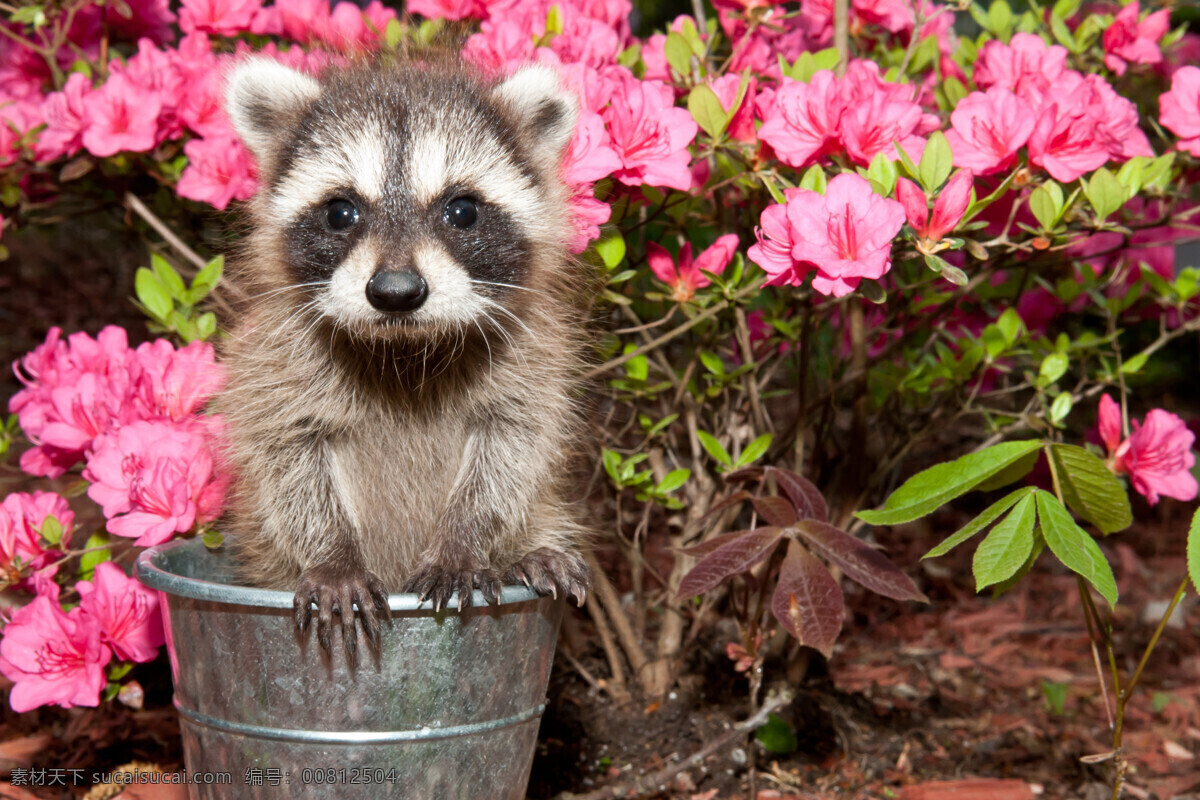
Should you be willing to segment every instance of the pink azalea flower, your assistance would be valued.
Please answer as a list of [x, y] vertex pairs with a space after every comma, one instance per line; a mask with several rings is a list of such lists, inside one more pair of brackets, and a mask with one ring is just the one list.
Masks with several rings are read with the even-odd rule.
[[611, 139], [604, 125], [604, 120], [599, 113], [581, 108], [575, 132], [564, 156], [561, 171], [562, 178], [568, 185], [582, 187], [606, 177], [623, 167], [623, 163], [612, 147]]
[[852, 0], [852, 11], [863, 23], [878, 25], [892, 33], [899, 33], [910, 30], [914, 27], [913, 4], [910, 0]]
[[166, 417], [175, 421], [182, 420], [198, 412], [213, 394], [219, 391], [224, 383], [224, 368], [216, 362], [213, 347], [206, 342], [194, 341], [177, 350], [167, 340], [159, 339], [140, 345], [135, 351], [140, 373], [133, 391], [145, 417]]
[[344, 51], [353, 51], [367, 49], [377, 46], [388, 21], [395, 18], [394, 10], [384, 8], [378, 0], [374, 0], [367, 9], [361, 9], [352, 2], [341, 2], [334, 6], [322, 35], [322, 40], [332, 47]]
[[1161, 409], [1153, 409], [1146, 415], [1143, 426], [1133, 420], [1133, 434], [1115, 446], [1120, 437], [1120, 413], [1116, 403], [1105, 394], [1101, 399], [1099, 416], [1101, 437], [1109, 451], [1109, 465], [1114, 472], [1128, 474], [1134, 489], [1144, 496], [1151, 505], [1157, 504], [1161, 495], [1187, 501], [1195, 499], [1200, 489], [1196, 479], [1190, 472], [1196, 461], [1192, 449], [1196, 436], [1178, 416]]
[[462, 58], [487, 71], [499, 70], [509, 64], [523, 63], [533, 59], [535, 48], [529, 32], [518, 23], [503, 19], [487, 19], [480, 25], [480, 32], [469, 37], [462, 51]]
[[72, 73], [61, 91], [48, 94], [43, 102], [42, 111], [48, 125], [38, 138], [36, 148], [38, 161], [52, 161], [64, 156], [74, 155], [82, 146], [82, 138], [86, 123], [86, 111], [83, 100], [91, 90], [91, 83], [83, 73]]
[[840, 117], [839, 131], [847, 152], [854, 161], [863, 166], [868, 166], [876, 154], [883, 152], [889, 159], [896, 160], [899, 156], [892, 144], [898, 141], [910, 158], [920, 159], [919, 153], [923, 152], [925, 140], [914, 133], [923, 121], [924, 113], [920, 106], [914, 102], [895, 99], [879, 91], [864, 102], [851, 103]]
[[[799, 284], [803, 279], [792, 256], [792, 250], [795, 243], [787, 215], [787, 204], [771, 204], [760, 215], [760, 226], [755, 229], [757, 242], [749, 247], [747, 253], [748, 257], [768, 273], [767, 285]], [[789, 202], [803, 190], [790, 188], [784, 191], [785, 199]]]
[[1067, 183], [1104, 165], [1110, 158], [1107, 142], [1097, 129], [1096, 120], [1090, 111], [1095, 107], [1087, 103], [1094, 97], [1087, 83], [1081, 83], [1073, 91], [1050, 90], [1028, 143], [1030, 164], [1043, 168], [1057, 181]]
[[758, 132], [759, 137], [773, 148], [781, 161], [795, 168], [803, 168], [822, 156], [840, 150], [840, 144], [838, 136], [839, 124], [845, 105], [838, 82], [831, 71], [821, 69], [807, 84], [785, 78], [775, 95], [770, 115], [763, 115], [764, 123]]
[[97, 564], [92, 581], [77, 581], [76, 588], [80, 596], [80, 608], [98, 624], [103, 642], [111, 647], [113, 653], [121, 661], [146, 662], [154, 659], [164, 641], [164, 635], [158, 594], [125, 575], [124, 571], [111, 561]]
[[901, 203], [875, 194], [866, 180], [853, 173], [842, 173], [829, 181], [825, 195], [802, 189], [787, 202], [787, 218], [792, 230], [792, 257], [801, 264], [816, 270], [812, 287], [820, 293], [840, 297], [852, 291], [863, 278], [880, 279], [890, 268], [891, 244], [906, 219]]
[[653, 242], [647, 242], [647, 258], [650, 269], [656, 277], [672, 289], [672, 298], [677, 302], [686, 302], [692, 298], [696, 290], [711, 285], [711, 281], [703, 272], [721, 274], [731, 261], [738, 245], [738, 237], [734, 234], [727, 234], [720, 237], [693, 261], [691, 242], [684, 243], [680, 251], [677, 265], [665, 248]]
[[1193, 66], [1184, 66], [1172, 74], [1171, 89], [1160, 97], [1160, 120], [1163, 126], [1175, 133], [1180, 139], [1177, 145], [1179, 149], [1195, 156], [1200, 156], [1200, 68]]
[[[727, 129], [727, 135], [734, 140], [751, 143], [757, 141], [758, 136], [755, 128], [754, 115], [757, 79], [752, 77], [748, 82], [745, 94], [741, 102], [734, 111]], [[741, 75], [726, 74], [711, 81], [710, 85], [727, 113], [732, 109], [741, 85]]]
[[10, 696], [10, 706], [19, 714], [42, 705], [55, 704], [65, 707], [99, 705], [99, 693], [107, 685], [104, 668], [112, 656], [109, 648], [101, 644], [99, 625], [80, 608], [65, 613], [55, 598], [46, 594], [41, 594], [30, 603], [14, 612], [0, 639], [0, 672], [14, 683]]
[[101, 157], [112, 156], [119, 152], [145, 152], [154, 147], [158, 140], [158, 119], [163, 102], [157, 93], [147, 91], [138, 86], [123, 72], [111, 75], [101, 88], [88, 94], [83, 101], [88, 122], [82, 136], [82, 144], [92, 154]]
[[234, 200], [244, 200], [250, 198], [257, 189], [257, 177], [249, 153], [235, 136], [228, 134], [208, 138], [191, 140], [183, 147], [189, 162], [175, 189], [180, 196], [206, 203], [223, 210]]
[[39, 533], [48, 517], [54, 517], [60, 524], [66, 538], [74, 525], [74, 514], [64, 498], [52, 492], [35, 491], [31, 493], [14, 493], [5, 497], [0, 506], [7, 515], [12, 547], [8, 546], [8, 540], [0, 546], [6, 563], [14, 556], [19, 556], [25, 564], [39, 568], [54, 552], [48, 553], [43, 547]]
[[600, 226], [607, 222], [611, 215], [611, 206], [593, 197], [590, 189], [586, 192], [579, 191], [568, 201], [573, 225], [572, 234], [566, 243], [571, 253], [578, 254], [584, 252], [590, 242], [600, 237]]
[[616, 178], [627, 185], [647, 184], [685, 191], [691, 187], [692, 177], [689, 169], [690, 155], [687, 149], [699, 129], [687, 110], [675, 107], [673, 89], [660, 82], [628, 78], [623, 81], [622, 89], [614, 93], [611, 104], [604, 114], [609, 130], [614, 150], [624, 166], [614, 174]]
[[1118, 94], [1106, 80], [1095, 74], [1084, 77], [1084, 106], [1094, 125], [1094, 134], [1112, 158], [1123, 160], [1138, 156], [1154, 157], [1154, 152], [1145, 133], [1141, 130], [1136, 106], [1129, 100]]
[[262, 0], [182, 0], [179, 18], [180, 29], [187, 33], [198, 31], [232, 37], [249, 30], [254, 17], [262, 6]]
[[954, 165], [968, 169], [977, 175], [989, 175], [1006, 170], [1016, 161], [1019, 148], [1027, 142], [1033, 132], [1036, 121], [1029, 105], [1006, 88], [992, 87], [986, 93], [974, 92], [961, 100], [951, 115], [952, 129], [945, 133], [952, 150]]
[[1127, 62], [1138, 64], [1159, 64], [1162, 60], [1162, 54], [1158, 44], [1170, 27], [1170, 9], [1164, 9], [1150, 14], [1139, 22], [1140, 9], [1138, 0], [1134, 0], [1117, 14], [1112, 24], [1105, 29], [1102, 39], [1105, 65], [1117, 75], [1123, 75], [1126, 70]]
[[170, 10], [168, 0], [128, 0], [120, 6], [113, 4], [106, 4], [106, 20], [110, 34], [132, 41], [145, 37], [154, 42], [168, 42], [175, 36], [170, 26], [177, 18]]
[[896, 197], [903, 207], [907, 218], [919, 238], [918, 249], [924, 252], [937, 252], [939, 242], [957, 227], [970, 204], [971, 193], [974, 177], [971, 172], [963, 170], [955, 174], [936, 197], [931, 217], [925, 194], [916, 184], [906, 178], [898, 178], [896, 188]]
[[174, 533], [187, 531], [196, 523], [210, 521], [219, 508], [225, 482], [214, 474], [213, 458], [202, 429], [194, 423], [173, 423], [161, 421], [139, 421], [97, 438], [83, 474], [92, 484], [88, 489], [88, 496], [101, 505], [111, 533], [136, 539], [136, 546], [149, 546], [169, 540]]
[[328, 0], [277, 0], [274, 5], [277, 10], [279, 22], [283, 32], [287, 37], [303, 44], [323, 39], [329, 21], [330, 7]]
[[992, 40], [984, 44], [980, 50], [974, 73], [975, 84], [984, 90], [990, 87], [1001, 87], [1022, 95], [1031, 90], [1042, 92], [1054, 85], [1064, 71], [1068, 52], [1065, 48], [1058, 45], [1048, 46], [1038, 35], [1027, 33], [1016, 33], [1007, 45], [999, 40]]

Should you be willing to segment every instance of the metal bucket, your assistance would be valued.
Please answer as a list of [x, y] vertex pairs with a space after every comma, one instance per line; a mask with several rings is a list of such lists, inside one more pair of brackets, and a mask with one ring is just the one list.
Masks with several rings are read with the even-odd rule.
[[411, 594], [391, 594], [392, 624], [384, 626], [379, 658], [373, 658], [362, 642], [357, 669], [349, 669], [337, 635], [332, 657], [322, 652], [314, 635], [299, 636], [292, 619], [292, 593], [233, 585], [228, 555], [209, 551], [195, 538], [148, 549], [138, 557], [135, 573], [143, 583], [162, 592], [165, 628], [192, 800], [258, 798], [509, 798], [524, 799], [563, 605], [521, 587], [503, 587], [500, 607], [486, 607], [479, 591], [474, 594], [474, 606], [460, 615], [455, 608], [438, 613]]

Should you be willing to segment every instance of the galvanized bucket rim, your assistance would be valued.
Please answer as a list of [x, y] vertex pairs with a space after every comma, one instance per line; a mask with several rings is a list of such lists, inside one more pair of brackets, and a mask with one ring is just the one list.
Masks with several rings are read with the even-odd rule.
[[[192, 599], [259, 608], [292, 609], [294, 593], [282, 590], [271, 590], [185, 576], [168, 570], [164, 564], [167, 555], [177, 549], [199, 550], [206, 547], [200, 538], [176, 540], [148, 548], [137, 557], [134, 573], [138, 580], [151, 588], [176, 596]], [[391, 611], [420, 611], [435, 612], [432, 600], [421, 601], [415, 593], [393, 593], [388, 596], [388, 604]], [[540, 599], [539, 595], [527, 586], [502, 586], [499, 599], [501, 605], [527, 602]], [[455, 593], [440, 613], [458, 613], [458, 598]], [[486, 600], [481, 592], [477, 590], [472, 594], [472, 607], [481, 608], [487, 605]]]

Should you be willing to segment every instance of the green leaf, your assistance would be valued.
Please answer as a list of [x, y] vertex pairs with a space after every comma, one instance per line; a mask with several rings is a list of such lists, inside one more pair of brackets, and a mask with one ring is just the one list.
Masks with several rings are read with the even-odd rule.
[[1188, 534], [1186, 548], [1188, 572], [1195, 590], [1200, 594], [1200, 509], [1197, 509], [1192, 519]]
[[1063, 196], [1061, 187], [1052, 180], [1048, 180], [1034, 190], [1029, 197], [1029, 207], [1044, 231], [1051, 231], [1056, 227], [1063, 211]]
[[1127, 198], [1126, 190], [1108, 169], [1102, 167], [1094, 172], [1090, 180], [1083, 183], [1085, 194], [1096, 213], [1098, 221], [1102, 222], [1110, 215], [1122, 207]]
[[949, 176], [953, 166], [953, 154], [946, 138], [941, 132], [937, 131], [931, 135], [923, 152], [918, 169], [921, 181], [927, 194], [932, 194], [944, 183]]
[[1145, 167], [1151, 160], [1145, 156], [1135, 156], [1122, 165], [1116, 175], [1117, 180], [1125, 190], [1126, 197], [1131, 197], [1139, 192], [1141, 188]]
[[190, 305], [195, 305], [211, 292], [219, 283], [223, 275], [224, 257], [219, 255], [209, 261], [197, 274], [193, 280], [185, 302]]
[[205, 547], [210, 550], [215, 550], [221, 547], [224, 541], [224, 536], [218, 531], [214, 529], [207, 529], [202, 536], [202, 540]]
[[669, 66], [681, 77], [685, 79], [691, 74], [690, 63], [693, 51], [684, 36], [677, 32], [672, 31], [668, 33], [664, 47], [664, 53]]
[[720, 358], [712, 352], [702, 350], [697, 354], [700, 360], [708, 372], [713, 375], [719, 377], [725, 377], [725, 371], [724, 365]]
[[1018, 312], [1012, 308], [1007, 308], [997, 320], [996, 324], [1004, 336], [1005, 342], [1011, 347], [1017, 340], [1023, 327], [1023, 322]]
[[966, 455], [954, 461], [936, 465], [910, 478], [889, 497], [882, 509], [859, 512], [855, 515], [872, 525], [893, 525], [911, 521], [924, 516], [949, 501], [963, 494], [1040, 447], [1041, 441], [1030, 440], [1003, 443]]
[[1143, 189], [1149, 188], [1161, 191], [1165, 190], [1170, 183], [1176, 153], [1170, 152], [1151, 160], [1143, 170], [1142, 181]]
[[1079, 46], [1073, 35], [1068, 27], [1061, 18], [1051, 15], [1050, 22], [1051, 31], [1057, 42], [1073, 53], [1079, 52]]
[[798, 742], [793, 728], [779, 716], [773, 713], [768, 716], [768, 721], [756, 730], [755, 737], [769, 753], [779, 755], [787, 755], [797, 750]]
[[64, 531], [60, 522], [55, 516], [48, 515], [44, 520], [40, 529], [41, 538], [51, 545], [57, 545], [61, 543]]
[[766, 451], [769, 447], [773, 439], [773, 434], [768, 433], [760, 436], [753, 440], [742, 452], [738, 458], [734, 466], [738, 467], [747, 466], [760, 458]]
[[656, 488], [656, 491], [660, 493], [667, 493], [675, 490], [681, 487], [690, 478], [691, 472], [689, 469], [678, 469], [670, 472], [666, 475]]
[[1060, 425], [1064, 419], [1068, 416], [1073, 407], [1073, 398], [1069, 392], [1062, 392], [1054, 399], [1049, 412], [1049, 421], [1054, 425]]
[[1076, 524], [1067, 510], [1054, 496], [1040, 488], [1036, 493], [1038, 512], [1042, 533], [1048, 546], [1063, 564], [1089, 582], [1106, 600], [1111, 607], [1116, 604], [1118, 597], [1117, 587], [1111, 568], [1094, 539]]
[[1070, 361], [1064, 353], [1055, 352], [1048, 355], [1044, 358], [1040, 367], [1037, 385], [1043, 388], [1056, 382], [1066, 373]]
[[987, 15], [988, 29], [999, 38], [1007, 42], [1010, 36], [1014, 20], [1011, 6], [1004, 0], [994, 0], [991, 4]]
[[626, 254], [626, 244], [623, 236], [619, 229], [613, 228], [606, 232], [595, 244], [596, 251], [606, 268], [613, 269], [620, 264]]
[[1051, 713], [1057, 716], [1063, 716], [1065, 709], [1065, 703], [1067, 695], [1068, 685], [1063, 683], [1044, 681], [1041, 686], [1043, 695], [1047, 705], [1047, 710]]
[[759, 176], [774, 201], [778, 204], [786, 204], [787, 201], [785, 196], [775, 183], [770, 175], [764, 173]]
[[[823, 195], [826, 189], [827, 179], [824, 171], [820, 165], [812, 165], [804, 174], [799, 184], [799, 188], [814, 191]], [[785, 202], [783, 199], [778, 202]]]
[[174, 300], [183, 303], [187, 303], [187, 290], [181, 277], [178, 273], [167, 261], [157, 254], [151, 254], [151, 267], [155, 275]]
[[1016, 573], [1026, 561], [1033, 549], [1033, 532], [1036, 519], [1035, 503], [1032, 494], [1026, 494], [1016, 505], [1004, 520], [997, 524], [976, 550], [973, 562], [973, 570], [978, 592], [991, 585], [1002, 582]]
[[165, 324], [173, 308], [173, 304], [169, 293], [152, 271], [144, 267], [139, 267], [135, 275], [135, 290], [139, 301], [144, 308], [158, 321]]
[[1058, 477], [1059, 487], [1069, 508], [1105, 534], [1110, 534], [1124, 529], [1132, 523], [1132, 512], [1127, 494], [1119, 479], [1108, 469], [1104, 461], [1094, 454], [1081, 447], [1063, 444], [1051, 444], [1048, 449]]
[[876, 154], [867, 171], [867, 178], [880, 186], [883, 191], [877, 192], [883, 196], [890, 196], [894, 190], [898, 175], [895, 163], [882, 152]]
[[110, 538], [108, 534], [102, 531], [89, 537], [84, 546], [85, 551], [95, 548], [100, 548], [93, 551], [83, 553], [80, 557], [80, 578], [88, 581], [92, 578], [96, 566], [100, 563], [111, 560], [112, 556], [111, 548], [109, 548]]
[[1082, 0], [1057, 0], [1052, 8], [1051, 14], [1065, 20], [1069, 19], [1077, 13], [1082, 4]]
[[719, 138], [724, 132], [729, 120], [726, 112], [715, 92], [709, 86], [701, 84], [693, 88], [687, 99], [687, 108], [698, 125], [714, 140]]
[[724, 447], [709, 433], [702, 431], [698, 431], [697, 435], [703, 447], [713, 459], [726, 466], [732, 467], [733, 463], [732, 459]]
[[397, 19], [394, 18], [389, 21], [385, 27], [384, 36], [386, 47], [394, 50], [404, 37], [406, 30], [405, 26]]
[[208, 340], [216, 331], [216, 316], [211, 312], [205, 312], [197, 317], [195, 321], [196, 330], [198, 334], [198, 338], [202, 340]]
[[1031, 472], [1040, 457], [1040, 451], [1034, 451], [1018, 459], [975, 487], [976, 491], [991, 491], [1003, 488], [1023, 478]]
[[1009, 494], [989, 507], [962, 528], [925, 554], [922, 559], [937, 557], [945, 554], [990, 525], [1006, 511], [1024, 497], [1031, 496], [1034, 488], [1023, 487]]
[[961, 81], [955, 77], [951, 76], [944, 79], [942, 83], [942, 88], [949, 105], [949, 110], [953, 110], [969, 93], [967, 89]]
[[133, 662], [110, 662], [106, 672], [107, 676], [110, 681], [118, 681], [125, 676], [133, 669]]

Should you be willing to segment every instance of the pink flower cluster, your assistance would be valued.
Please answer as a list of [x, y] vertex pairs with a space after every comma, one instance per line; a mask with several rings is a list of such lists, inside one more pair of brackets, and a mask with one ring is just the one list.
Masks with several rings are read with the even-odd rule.
[[12, 398], [9, 407], [34, 446], [21, 455], [21, 468], [30, 474], [57, 477], [81, 461], [87, 461], [83, 476], [93, 483], [88, 494], [103, 506], [111, 533], [136, 539], [138, 546], [158, 543], [219, 515], [227, 481], [213, 458], [213, 442], [221, 420], [197, 413], [223, 382], [223, 374], [208, 343], [194, 342], [177, 350], [164, 339], [129, 348], [124, 329], [109, 325], [94, 339], [79, 332], [62, 341], [60, 329], [52, 328], [45, 342], [18, 362], [17, 374], [26, 387]]
[[1020, 148], [1027, 147], [1030, 165], [1046, 170], [1056, 181], [1070, 182], [1112, 160], [1155, 155], [1145, 134], [1139, 129], [1136, 106], [1116, 93], [1100, 75], [1085, 75], [1066, 68], [1067, 50], [1059, 45], [1049, 46], [1035, 34], [1017, 33], [1008, 45], [995, 39], [981, 47], [973, 78], [980, 89], [961, 100], [951, 115], [951, 129], [946, 134], [954, 155], [954, 164], [984, 176], [1005, 171], [1016, 162]]
[[855, 163], [865, 166], [880, 152], [893, 161], [900, 157], [892, 145], [897, 141], [912, 159], [919, 161], [926, 142], [925, 136], [939, 128], [937, 115], [926, 113], [915, 99], [913, 86], [884, 82], [874, 61], [856, 60], [851, 63], [844, 78], [839, 80], [828, 70], [818, 71], [808, 84], [784, 78], [777, 92], [762, 90], [757, 101], [759, 113], [764, 122], [757, 134], [785, 164], [800, 169], [827, 155], [846, 152]]
[[9, 702], [15, 711], [24, 712], [43, 705], [78, 706], [97, 706], [106, 683], [105, 668], [114, 657], [122, 661], [145, 662], [155, 658], [164, 640], [158, 595], [125, 575], [120, 567], [108, 561], [96, 566], [92, 581], [78, 581], [79, 605], [65, 612], [60, 602], [58, 585], [48, 580], [39, 584], [36, 599], [12, 613], [0, 640], [0, 672], [14, 683]]
[[875, 194], [867, 181], [854, 173], [843, 173], [830, 180], [824, 194], [809, 190], [790, 189], [785, 192], [786, 203], [769, 206], [762, 214], [757, 243], [749, 248], [748, 255], [768, 273], [768, 285], [800, 284], [809, 272], [815, 272], [812, 285], [819, 293], [841, 297], [854, 290], [862, 278], [879, 279], [891, 268], [891, 241], [897, 236], [905, 220], [904, 207], [894, 200]]
[[1103, 34], [1102, 42], [1105, 53], [1104, 64], [1118, 76], [1125, 74], [1127, 63], [1152, 65], [1160, 63], [1164, 58], [1158, 44], [1170, 28], [1170, 10], [1165, 8], [1149, 14], [1140, 20], [1140, 3], [1136, 0], [1121, 10]]
[[1178, 148], [1195, 156], [1200, 156], [1200, 67], [1186, 66], [1172, 74], [1171, 89], [1160, 97], [1161, 124], [1179, 137]]
[[51, 564], [59, 555], [59, 551], [45, 545], [40, 532], [50, 516], [57, 520], [65, 534], [71, 530], [75, 518], [65, 499], [54, 493], [36, 491], [32, 493], [12, 493], [0, 503], [0, 567], [3, 571], [0, 581], [5, 584], [27, 586], [30, 582], [30, 575], [44, 570], [43, 577], [52, 576], [55, 570]]
[[1143, 424], [1133, 421], [1133, 434], [1122, 440], [1121, 412], [1118, 404], [1105, 393], [1099, 402], [1099, 426], [1100, 436], [1109, 453], [1109, 466], [1116, 473], [1129, 475], [1132, 485], [1152, 505], [1157, 504], [1161, 495], [1189, 502], [1196, 498], [1200, 487], [1190, 470], [1196, 462], [1192, 449], [1196, 437], [1178, 416], [1161, 409], [1153, 409], [1146, 416]]
[[648, 242], [646, 246], [649, 266], [654, 275], [672, 290], [672, 298], [677, 302], [686, 302], [692, 298], [696, 290], [711, 285], [711, 281], [703, 272], [720, 275], [730, 263], [739, 243], [736, 234], [725, 234], [693, 260], [692, 244], [688, 241], [681, 246], [677, 264], [665, 248], [653, 242]]

